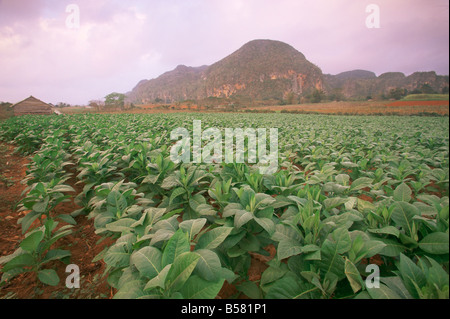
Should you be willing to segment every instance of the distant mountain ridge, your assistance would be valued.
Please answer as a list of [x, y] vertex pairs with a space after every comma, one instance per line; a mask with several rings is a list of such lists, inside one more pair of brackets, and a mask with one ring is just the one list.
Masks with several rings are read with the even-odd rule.
[[145, 104], [158, 102], [165, 103], [171, 103], [189, 100], [200, 100], [210, 98], [226, 98], [250, 100], [284, 100], [288, 95], [293, 95], [299, 98], [309, 95], [316, 90], [321, 90], [328, 94], [337, 90], [347, 98], [364, 99], [369, 96], [374, 96], [388, 93], [391, 89], [399, 87], [412, 91], [426, 84], [437, 92], [448, 86], [448, 76], [437, 75], [433, 72], [416, 72], [409, 76], [396, 72], [385, 73], [377, 77], [374, 72], [363, 70], [356, 70], [345, 72], [335, 75], [323, 74], [320, 68], [307, 60], [305, 56], [290, 45], [279, 41], [269, 40], [254, 40], [245, 44], [239, 49], [223, 59], [209, 66], [191, 67], [180, 65], [173, 70], [169, 71], [154, 79], [141, 81], [127, 94], [127, 101], [136, 104]]
[[368, 97], [372, 97], [379, 96], [383, 94], [387, 95], [390, 90], [398, 88], [405, 89], [409, 92], [416, 90], [420, 90], [426, 84], [430, 89], [436, 92], [441, 92], [442, 89], [449, 86], [449, 76], [437, 75], [434, 71], [426, 72], [416, 72], [408, 76], [400, 72], [389, 72], [381, 74], [377, 77], [373, 72], [362, 70], [356, 70], [333, 75], [325, 74], [324, 79], [326, 90], [330, 92], [339, 89], [345, 97], [356, 99], [364, 99]]

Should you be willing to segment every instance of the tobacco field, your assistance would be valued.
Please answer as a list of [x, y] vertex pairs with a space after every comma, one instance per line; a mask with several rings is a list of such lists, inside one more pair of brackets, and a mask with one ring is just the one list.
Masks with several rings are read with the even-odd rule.
[[[16, 151], [31, 159], [23, 183], [27, 186], [16, 212], [27, 212], [19, 221], [24, 238], [13, 254], [0, 257], [0, 288], [14, 277], [26, 272], [35, 272], [39, 281], [46, 285], [54, 285], [62, 280], [50, 264], [70, 264], [71, 249], [54, 248], [57, 242], [71, 233], [76, 217], [83, 216], [92, 222], [98, 235], [113, 240], [95, 259], [105, 262], [108, 283], [115, 291], [114, 298], [156, 298], [215, 299], [226, 281], [252, 299], [351, 299], [355, 298], [390, 299], [449, 298], [449, 118], [443, 117], [295, 115], [288, 114], [96, 114], [53, 116], [21, 116], [0, 122], [0, 140], [17, 146]], [[202, 120], [202, 128], [278, 128], [278, 170], [272, 175], [261, 175], [256, 164], [245, 163], [175, 164], [170, 158], [170, 150], [175, 141], [170, 139], [170, 132], [180, 126], [192, 131], [193, 120]], [[266, 267], [258, 280], [249, 280], [248, 272], [253, 256], [266, 257]], [[81, 208], [68, 214], [59, 214], [55, 207], [72, 199]], [[75, 177], [83, 191], [78, 192], [66, 181]], [[269, 246], [276, 253], [270, 259]]]

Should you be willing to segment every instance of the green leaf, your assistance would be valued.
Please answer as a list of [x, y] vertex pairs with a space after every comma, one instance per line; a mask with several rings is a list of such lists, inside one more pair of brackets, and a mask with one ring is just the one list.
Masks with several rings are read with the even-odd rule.
[[387, 245], [381, 241], [375, 240], [369, 240], [364, 242], [364, 248], [363, 248], [366, 257], [371, 257], [376, 255], [380, 253]]
[[233, 258], [241, 256], [247, 253], [247, 251], [238, 246], [235, 246], [226, 250], [227, 254], [230, 258]]
[[403, 299], [412, 299], [412, 297], [404, 285], [400, 277], [396, 276], [394, 277], [381, 277], [380, 279], [385, 285], [396, 293]]
[[[200, 205], [204, 205], [206, 204], [206, 199], [200, 194], [198, 193], [194, 195], [189, 199], [189, 205], [192, 210], [196, 212], [198, 211]], [[205, 206], [201, 206], [203, 207]]]
[[45, 245], [43, 245], [42, 249], [44, 250], [48, 249], [57, 241], [61, 238], [68, 235], [72, 233], [72, 229], [69, 229], [73, 227], [72, 225], [66, 225], [60, 228], [55, 232], [54, 233], [50, 239], [50, 240], [45, 241]]
[[326, 239], [323, 244], [321, 248], [321, 259], [318, 263], [318, 265], [324, 272], [326, 276], [330, 272], [335, 275], [340, 279], [345, 277], [344, 271], [345, 265], [343, 257], [340, 255], [350, 251], [352, 243], [350, 235], [347, 229], [339, 228], [334, 231], [331, 235], [331, 238]]
[[320, 247], [316, 246], [318, 245], [308, 244], [310, 245], [306, 245], [302, 247], [302, 252], [305, 253], [310, 253], [315, 252], [320, 250]]
[[238, 229], [240, 228], [248, 222], [253, 219], [253, 215], [251, 212], [239, 210], [239, 211], [236, 212], [234, 219], [234, 226]]
[[261, 299], [263, 298], [261, 290], [255, 282], [251, 281], [246, 281], [236, 286], [237, 290], [243, 293], [243, 294], [251, 299]]
[[130, 254], [126, 251], [126, 247], [125, 243], [116, 243], [116, 244], [110, 247], [105, 255], [104, 260], [104, 262], [108, 265], [112, 267], [119, 268], [128, 266], [130, 261]]
[[381, 255], [389, 257], [397, 257], [408, 248], [396, 240], [387, 239], [383, 238], [378, 238], [375, 240], [383, 242], [386, 246], [378, 253]]
[[52, 192], [76, 192], [71, 186], [67, 185], [60, 184], [60, 185], [55, 186], [52, 190]]
[[196, 266], [194, 273], [200, 277], [208, 281], [215, 281], [219, 279], [218, 275], [218, 271], [221, 267], [221, 263], [219, 258], [217, 254], [211, 250], [205, 249], [201, 249], [195, 251], [200, 257]]
[[239, 195], [240, 201], [240, 205], [241, 203], [242, 207], [245, 207], [250, 204], [251, 199], [254, 198], [255, 194], [255, 192], [250, 188], [244, 188], [246, 189], [241, 189], [241, 195]]
[[271, 239], [276, 241], [289, 240], [293, 240], [299, 243], [302, 239], [300, 232], [295, 229], [291, 226], [290, 226], [286, 224], [280, 223], [275, 226], [275, 231], [271, 238]]
[[41, 215], [41, 213], [34, 211], [32, 211], [27, 214], [27, 215], [17, 221], [22, 225], [22, 234], [25, 234], [34, 221]]
[[272, 219], [266, 218], [260, 218], [254, 217], [254, 220], [270, 235], [268, 236], [272, 236], [275, 231], [275, 225]]
[[71, 252], [67, 250], [57, 249], [51, 249], [53, 250], [49, 250], [40, 264], [41, 265], [53, 260], [60, 260], [71, 256]]
[[395, 201], [408, 202], [410, 202], [412, 193], [411, 189], [404, 183], [402, 183], [394, 190], [394, 194], [393, 196]]
[[184, 188], [180, 187], [173, 190], [171, 196], [170, 195], [169, 205], [171, 205], [175, 199], [176, 198], [186, 193], [186, 190]]
[[346, 257], [345, 264], [345, 273], [354, 293], [357, 293], [363, 286], [363, 281], [359, 272], [355, 265], [348, 259]]
[[393, 204], [394, 208], [392, 212], [391, 218], [396, 224], [398, 226], [402, 227], [405, 231], [407, 235], [411, 236], [413, 233], [413, 217], [421, 215], [417, 208], [413, 205], [405, 202], [397, 202]]
[[[262, 273], [260, 283], [261, 288], [265, 289], [265, 285], [266, 286], [276, 281], [281, 278], [286, 274], [287, 270], [288, 269], [271, 266], [268, 268]], [[293, 260], [294, 259], [289, 259], [289, 261]]]
[[340, 164], [345, 167], [348, 168], [358, 167], [358, 164], [348, 161], [344, 161], [346, 162], [341, 162]]
[[449, 252], [449, 235], [445, 233], [441, 232], [436, 232], [428, 235], [423, 238], [419, 243], [419, 247], [426, 252], [432, 254], [448, 254]]
[[256, 212], [255, 213], [255, 217], [261, 218], [265, 218], [272, 219], [272, 218], [274, 214], [274, 207], [270, 206], [268, 206]]
[[415, 287], [417, 285], [420, 289], [425, 285], [427, 281], [425, 276], [420, 268], [410, 259], [403, 254], [400, 254], [400, 260], [398, 268], [399, 269], [399, 273], [403, 280], [405, 286], [411, 295], [415, 298], [419, 298], [419, 295]]
[[369, 187], [372, 185], [373, 179], [366, 177], [362, 177], [357, 179], [350, 185], [350, 190], [353, 191], [359, 190], [364, 188]]
[[287, 275], [273, 283], [270, 288], [266, 295], [266, 299], [313, 299], [318, 298], [317, 292], [320, 292], [320, 289], [310, 284], [306, 284], [303, 282], [297, 279], [297, 277], [291, 273], [288, 273]]
[[349, 184], [350, 176], [346, 174], [338, 174], [340, 175], [336, 175], [335, 180], [338, 184], [345, 186]]
[[17, 256], [16, 256], [9, 261], [5, 264], [1, 271], [5, 273], [15, 268], [20, 268], [25, 267], [32, 266], [35, 264], [35, 260], [33, 256], [32, 255], [28, 253], [24, 253]]
[[150, 290], [154, 288], [159, 287], [163, 289], [165, 289], [165, 282], [167, 275], [169, 271], [172, 266], [172, 264], [168, 264], [170, 265], [166, 265], [159, 273], [159, 274], [147, 282], [147, 283], [144, 288], [144, 290]]
[[400, 234], [400, 232], [396, 227], [392, 226], [387, 226], [382, 228], [376, 229], [368, 229], [369, 232], [377, 234], [383, 234], [392, 235], [398, 238]]
[[195, 245], [195, 250], [202, 249], [214, 249], [218, 247], [227, 237], [231, 232], [233, 229], [233, 227], [219, 227], [202, 234], [198, 241], [196, 247]]
[[161, 189], [162, 188], [166, 190], [170, 189], [178, 185], [179, 185], [177, 178], [173, 175], [169, 175], [171, 176], [166, 177], [163, 181], [161, 185]]
[[106, 247], [92, 259], [91, 263], [95, 263], [103, 259], [106, 254], [108, 250], [108, 247]]
[[44, 200], [36, 203], [33, 205], [32, 210], [39, 213], [45, 213], [47, 209], [50, 197], [48, 196], [46, 196]]
[[129, 218], [123, 218], [116, 221], [106, 224], [105, 227], [108, 230], [112, 232], [121, 232], [130, 231], [131, 229], [131, 225], [135, 223], [136, 221], [135, 219]]
[[348, 201], [344, 204], [346, 209], [349, 210], [353, 209], [357, 203], [358, 202], [358, 198], [356, 197], [348, 197], [347, 200]]
[[175, 292], [180, 290], [188, 279], [195, 268], [200, 258], [200, 255], [190, 252], [186, 252], [177, 257], [168, 273], [166, 280], [166, 289]]
[[46, 269], [38, 272], [38, 276], [39, 280], [43, 283], [52, 286], [57, 286], [60, 280], [58, 275], [55, 270], [51, 269]]
[[159, 220], [160, 220], [162, 216], [166, 213], [166, 208], [159, 208], [151, 207], [144, 210], [144, 214], [147, 214], [147, 218], [148, 218], [147, 224], [154, 224]]
[[14, 258], [20, 255], [24, 254], [28, 254], [21, 248], [19, 248], [12, 253], [13, 254], [2, 256], [0, 258], [0, 265], [5, 264], [12, 260]]
[[428, 268], [427, 281], [430, 284], [432, 284], [442, 290], [449, 286], [449, 276], [442, 266], [433, 259], [428, 257], [427, 258], [430, 263], [431, 267]]
[[381, 283], [379, 288], [374, 287], [372, 288], [367, 288], [367, 290], [369, 294], [372, 299], [401, 299], [401, 297], [394, 291], [383, 284], [382, 285]]
[[315, 245], [307, 245], [303, 247], [302, 250], [304, 254], [304, 259], [307, 260], [321, 260], [321, 254], [320, 247], [319, 247]]
[[163, 267], [169, 264], [172, 264], [177, 257], [183, 253], [190, 251], [190, 246], [188, 236], [189, 235], [182, 230], [183, 229], [179, 229], [179, 230], [175, 232], [168, 242], [166, 246], [162, 255], [162, 260], [161, 262]]
[[361, 292], [353, 298], [356, 299], [362, 299], [366, 300], [371, 299], [371, 298], [368, 292], [367, 291], [363, 291]]
[[136, 299], [140, 298], [144, 296], [144, 293], [142, 289], [142, 281], [137, 279], [125, 283], [121, 288], [120, 286], [120, 288], [114, 296], [113, 299]]
[[250, 251], [257, 252], [261, 250], [261, 243], [259, 239], [260, 237], [254, 235], [245, 231], [244, 231], [246, 234], [239, 243], [239, 247], [244, 250], [248, 252]]
[[336, 244], [336, 247], [337, 253], [342, 254], [347, 252], [351, 249], [351, 245], [352, 243], [350, 235], [347, 229], [341, 228], [334, 230], [331, 236], [332, 237], [332, 241]]
[[77, 224], [76, 220], [70, 215], [68, 214], [60, 214], [62, 215], [58, 215], [57, 218], [67, 223], [72, 225], [76, 225]]
[[204, 216], [213, 216], [217, 214], [217, 212], [211, 205], [207, 204], [201, 204], [197, 206], [195, 210], [199, 215]]
[[243, 209], [242, 205], [238, 203], [229, 203], [224, 209], [222, 215], [223, 218], [234, 216], [236, 212]]
[[323, 270], [325, 274], [331, 273], [337, 275], [341, 280], [345, 276], [344, 271], [345, 264], [342, 256], [338, 253], [337, 244], [333, 243], [329, 240], [325, 240], [324, 244], [322, 246], [321, 251], [321, 255], [322, 259], [318, 262], [318, 266]]
[[213, 282], [207, 281], [193, 274], [186, 282], [180, 291], [185, 299], [213, 299], [217, 296], [221, 289], [224, 283], [224, 279]]
[[279, 242], [277, 249], [277, 256], [278, 260], [280, 260], [296, 255], [303, 253], [301, 244], [292, 240], [283, 240]]
[[247, 230], [241, 229], [240, 230], [234, 229], [231, 235], [228, 236], [223, 242], [222, 247], [226, 249], [230, 249], [236, 245], [238, 245], [247, 234], [249, 232], [245, 231]]
[[20, 247], [25, 250], [29, 252], [34, 252], [44, 237], [44, 232], [42, 231], [35, 231], [31, 233], [20, 243]]
[[156, 175], [147, 175], [142, 182], [142, 184], [146, 183], [155, 184], [159, 178], [160, 174]]
[[368, 201], [363, 200], [359, 198], [357, 200], [357, 208], [359, 212], [363, 212], [367, 210], [375, 210], [376, 208], [376, 206], [372, 203]]
[[108, 194], [107, 199], [107, 203], [112, 206], [117, 208], [118, 209], [122, 212], [125, 210], [128, 205], [126, 199], [120, 192], [116, 190], [113, 190]]
[[159, 249], [151, 246], [141, 248], [140, 250], [134, 252], [131, 256], [131, 264], [135, 265], [141, 275], [148, 278], [153, 278], [159, 274], [162, 268], [161, 265], [162, 254]]
[[184, 221], [179, 224], [179, 227], [187, 232], [189, 236], [189, 241], [193, 240], [193, 239], [202, 229], [206, 223], [207, 222], [206, 218], [201, 218], [197, 219], [189, 220]]
[[[126, 285], [127, 283], [135, 281], [140, 279], [140, 273], [136, 270], [134, 266], [130, 267], [126, 267], [122, 269], [118, 269], [119, 273], [120, 271], [120, 275], [116, 277], [116, 271], [114, 271], [111, 274], [114, 278], [111, 281], [108, 275], [108, 283], [109, 283], [113, 284], [111, 286], [115, 287], [116, 289], [120, 289]], [[141, 285], [141, 283], [138, 284]], [[143, 285], [143, 280], [142, 283]]]
[[346, 203], [348, 200], [348, 198], [345, 198], [335, 197], [333, 198], [328, 198], [323, 201], [324, 205], [327, 210], [330, 210], [339, 206]]
[[170, 240], [175, 232], [173, 230], [163, 229], [159, 229], [153, 234], [151, 241], [150, 240], [150, 245], [152, 246], [161, 241]]

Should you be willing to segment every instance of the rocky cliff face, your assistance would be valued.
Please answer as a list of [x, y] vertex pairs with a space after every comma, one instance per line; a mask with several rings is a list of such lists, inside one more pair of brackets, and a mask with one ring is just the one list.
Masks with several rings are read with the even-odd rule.
[[282, 99], [287, 94], [292, 92], [298, 95], [311, 92], [314, 88], [323, 89], [323, 76], [321, 70], [306, 59], [304, 55], [287, 44], [278, 41], [266, 40], [255, 40], [246, 44], [238, 50], [225, 58], [212, 65], [195, 68], [183, 66], [178, 66], [175, 70], [168, 72], [153, 80], [141, 81], [132, 91], [127, 94], [128, 100], [134, 103], [149, 103], [159, 100], [168, 103], [192, 99], [202, 99], [210, 97], [228, 98], [237, 95], [255, 99]]
[[439, 92], [445, 87], [449, 86], [448, 76], [440, 76], [433, 72], [417, 72], [407, 76], [398, 72], [390, 72], [382, 74], [377, 77], [372, 71], [358, 70], [344, 72], [336, 75], [322, 74], [321, 69], [307, 60], [304, 55], [286, 43], [270, 40], [255, 40], [246, 44], [230, 55], [210, 66], [192, 67], [180, 65], [173, 70], [165, 73], [155, 79], [140, 81], [132, 91], [127, 94], [127, 101], [136, 104], [142, 104], [158, 102], [171, 103], [188, 100], [200, 100], [213, 97], [218, 98], [240, 98], [248, 100], [283, 100], [288, 95], [306, 96], [315, 89], [322, 90], [326, 93], [338, 92], [347, 98], [364, 99], [368, 96], [376, 97], [383, 94], [388, 94], [391, 89], [404, 88], [410, 92], [427, 84], [435, 91]]
[[442, 75], [438, 75], [433, 71], [429, 72], [416, 72], [405, 78], [404, 87], [409, 91], [413, 90], [420, 87], [425, 84], [429, 84], [434, 91], [439, 92], [445, 87], [449, 87], [449, 79], [448, 75], [444, 76]]
[[384, 94], [388, 94], [391, 89], [400, 88], [406, 89], [409, 93], [415, 90], [419, 90], [425, 85], [429, 85], [434, 92], [441, 92], [443, 88], [449, 86], [449, 81], [448, 76], [437, 75], [434, 71], [428, 72], [416, 72], [408, 76], [399, 72], [387, 72], [377, 77], [373, 72], [367, 71], [357, 70], [355, 71], [346, 72], [336, 75], [324, 74], [325, 87], [327, 91], [340, 90], [344, 96], [348, 98], [363, 99], [369, 96], [375, 97]]
[[322, 89], [322, 73], [320, 69], [308, 61], [303, 54], [287, 44], [278, 41], [264, 40], [256, 40], [248, 43], [234, 53], [209, 67], [204, 73], [203, 82], [207, 96], [226, 97], [236, 94], [247, 96], [253, 99], [268, 99], [272, 98], [279, 99], [290, 92], [301, 94], [317, 87]]
[[201, 78], [202, 73], [208, 66], [194, 67], [188, 67], [183, 65], [179, 65], [174, 70], [164, 73], [156, 79], [140, 81], [134, 89], [127, 94], [127, 99], [134, 103], [149, 103], [157, 101], [168, 103], [190, 99], [197, 99], [200, 95], [198, 84]]

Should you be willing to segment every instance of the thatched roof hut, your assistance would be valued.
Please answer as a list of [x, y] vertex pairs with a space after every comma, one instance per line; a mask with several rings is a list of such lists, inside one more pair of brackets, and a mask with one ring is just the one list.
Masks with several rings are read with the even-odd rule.
[[32, 96], [31, 96], [17, 103], [10, 106], [13, 110], [15, 116], [21, 115], [32, 114], [45, 115], [49, 115], [53, 114], [52, 106]]

